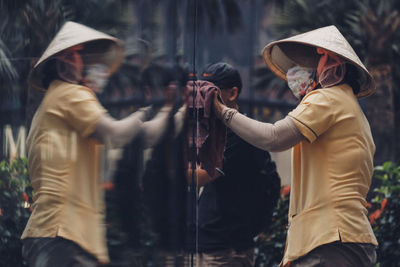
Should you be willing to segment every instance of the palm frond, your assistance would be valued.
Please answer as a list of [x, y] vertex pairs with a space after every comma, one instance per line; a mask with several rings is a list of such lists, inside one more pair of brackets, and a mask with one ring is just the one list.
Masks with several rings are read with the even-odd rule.
[[237, 32], [242, 26], [243, 22], [242, 21], [242, 15], [240, 7], [237, 1], [235, 0], [226, 0], [222, 1], [222, 4], [226, 18], [226, 23], [228, 31], [228, 32], [233, 33]]
[[17, 80], [19, 76], [17, 71], [14, 67], [10, 58], [10, 54], [7, 48], [3, 42], [4, 41], [0, 40], [0, 80], [5, 81], [13, 81]]

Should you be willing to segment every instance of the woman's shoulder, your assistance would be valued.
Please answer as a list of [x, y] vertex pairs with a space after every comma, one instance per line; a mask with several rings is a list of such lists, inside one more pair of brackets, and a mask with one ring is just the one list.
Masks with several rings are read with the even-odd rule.
[[332, 102], [345, 102], [345, 99], [352, 98], [356, 99], [356, 97], [353, 92], [352, 88], [347, 84], [341, 84], [335, 86], [324, 88], [317, 89], [312, 91], [305, 96], [302, 100], [302, 102], [316, 101], [320, 101], [324, 100]]
[[71, 83], [59, 80], [55, 80], [50, 84], [48, 93], [51, 93], [52, 95], [62, 99], [65, 101], [72, 100], [77, 98], [90, 99], [97, 99], [97, 98], [94, 92], [89, 88], [85, 86], [78, 84]]

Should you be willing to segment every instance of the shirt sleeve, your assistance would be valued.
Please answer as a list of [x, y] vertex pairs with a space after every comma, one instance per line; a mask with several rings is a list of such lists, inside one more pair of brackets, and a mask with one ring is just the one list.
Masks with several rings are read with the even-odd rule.
[[300, 132], [306, 137], [308, 141], [312, 143], [335, 123], [335, 105], [333, 105], [332, 101], [328, 96], [324, 94], [319, 91], [314, 91], [307, 95], [295, 109], [288, 114], [293, 120]]
[[86, 137], [93, 133], [100, 118], [102, 114], [106, 113], [106, 110], [102, 107], [94, 93], [87, 88], [82, 86], [76, 86], [66, 97], [65, 102], [67, 102], [63, 106], [65, 119], [67, 120], [68, 124], [72, 126], [81, 136]]

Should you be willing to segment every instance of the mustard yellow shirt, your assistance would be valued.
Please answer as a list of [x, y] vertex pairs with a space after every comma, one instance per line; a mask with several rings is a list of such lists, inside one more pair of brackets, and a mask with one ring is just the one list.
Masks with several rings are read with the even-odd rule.
[[109, 262], [108, 254], [106, 246], [104, 218], [105, 210], [99, 174], [101, 152], [102, 146], [89, 136], [93, 133], [100, 116], [106, 111], [100, 104], [94, 93], [89, 88], [56, 80], [52, 82], [44, 98], [33, 119], [27, 141], [29, 174], [35, 194], [32, 213], [21, 238], [34, 237], [61, 237], [71, 240], [96, 257], [101, 262], [105, 263]]
[[298, 106], [289, 115], [307, 140], [301, 142], [292, 149], [292, 164], [293, 164], [289, 214], [289, 225], [286, 248], [281, 265], [285, 266], [289, 262], [301, 257], [320, 245], [336, 241], [378, 244], [367, 217], [366, 197], [371, 181], [373, 170], [373, 156], [375, 148], [368, 121], [364, 115], [350, 86], [345, 84], [335, 87], [315, 90], [306, 95]]

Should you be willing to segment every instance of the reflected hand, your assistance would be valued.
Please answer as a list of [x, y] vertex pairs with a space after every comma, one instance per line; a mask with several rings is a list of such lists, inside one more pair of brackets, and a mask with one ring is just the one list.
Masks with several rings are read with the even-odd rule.
[[[195, 182], [198, 187], [204, 186], [204, 185], [209, 183], [213, 181], [221, 176], [221, 174], [219, 171], [215, 171], [214, 176], [212, 177], [208, 174], [206, 170], [202, 169], [199, 165], [196, 165], [195, 172]], [[190, 185], [192, 182], [192, 170], [189, 163], [189, 167], [187, 171], [187, 181]]]
[[172, 106], [174, 105], [177, 92], [177, 85], [174, 83], [170, 83], [166, 89], [165, 95], [166, 103], [167, 106]]

